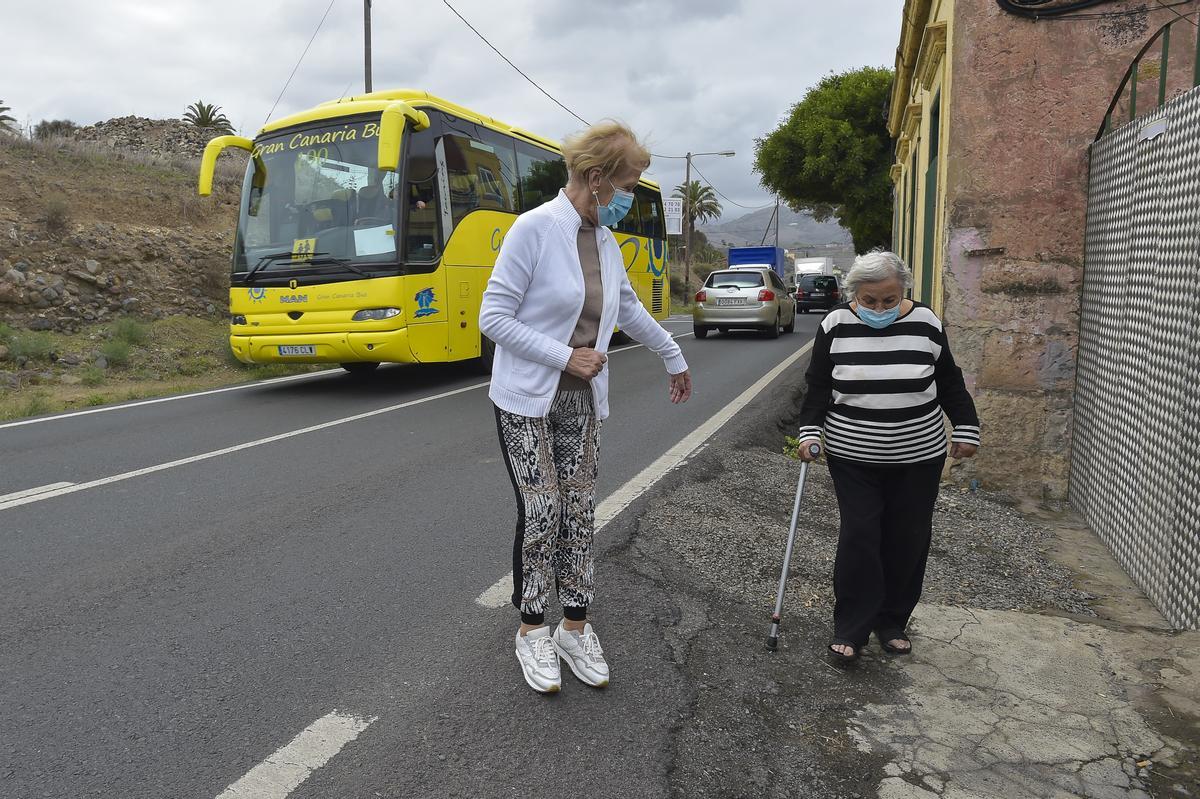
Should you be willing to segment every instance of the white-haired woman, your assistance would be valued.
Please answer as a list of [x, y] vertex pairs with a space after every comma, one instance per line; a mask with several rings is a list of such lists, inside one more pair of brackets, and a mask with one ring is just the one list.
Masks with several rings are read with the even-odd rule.
[[[482, 301], [479, 327], [496, 345], [489, 397], [494, 402], [501, 448], [517, 496], [518, 512], [513, 555], [514, 603], [522, 616], [514, 647], [525, 681], [537, 692], [560, 690], [560, 656], [581, 681], [600, 688], [609, 682], [609, 667], [586, 613], [595, 596], [592, 546], [600, 427], [608, 412], [608, 347], [615, 325], [662, 357], [669, 376], [668, 397], [675, 404], [689, 399], [692, 382], [679, 346], [642, 306], [627, 278], [621, 251], [609, 227], [621, 220], [630, 210], [642, 171], [649, 165], [650, 154], [627, 126], [607, 120], [569, 138], [563, 146], [569, 182], [554, 200], [520, 215], [505, 238]], [[544, 619], [551, 592], [556, 592], [565, 617], [552, 634]]]
[[942, 322], [927, 305], [904, 298], [913, 278], [903, 261], [892, 252], [876, 251], [858, 257], [846, 278], [846, 291], [853, 299], [832, 309], [822, 322], [814, 342], [800, 424], [801, 457], [813, 460], [807, 446], [824, 438], [824, 448], [842, 519], [834, 569], [834, 634], [828, 650], [836, 661], [855, 661], [873, 631], [883, 650], [893, 654], [909, 654], [912, 646], [905, 629], [921, 593], [931, 536], [932, 516], [947, 450], [943, 412], [954, 426], [949, 445], [951, 458], [970, 458], [980, 444], [979, 420], [971, 397], [953, 359]]

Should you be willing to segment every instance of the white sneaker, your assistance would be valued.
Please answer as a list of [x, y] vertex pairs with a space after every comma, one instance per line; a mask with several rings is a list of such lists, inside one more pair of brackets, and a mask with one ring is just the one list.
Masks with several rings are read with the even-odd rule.
[[561, 678], [559, 662], [549, 627], [543, 626], [522, 636], [519, 630], [516, 635], [515, 647], [516, 655], [521, 666], [524, 678], [531, 688], [541, 693], [559, 692], [561, 685]]
[[564, 659], [574, 675], [583, 682], [594, 687], [605, 687], [609, 681], [609, 668], [603, 656], [603, 651], [598, 637], [594, 632], [590, 623], [586, 623], [582, 633], [567, 630], [561, 622], [553, 633], [553, 642], [559, 656]]

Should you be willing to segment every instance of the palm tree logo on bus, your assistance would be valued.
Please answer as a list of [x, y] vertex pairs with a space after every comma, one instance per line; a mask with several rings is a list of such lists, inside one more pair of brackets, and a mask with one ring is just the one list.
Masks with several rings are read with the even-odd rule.
[[414, 300], [418, 305], [418, 309], [414, 316], [418, 318], [435, 314], [439, 312], [436, 308], [432, 307], [436, 300], [433, 288], [424, 288], [414, 296]]

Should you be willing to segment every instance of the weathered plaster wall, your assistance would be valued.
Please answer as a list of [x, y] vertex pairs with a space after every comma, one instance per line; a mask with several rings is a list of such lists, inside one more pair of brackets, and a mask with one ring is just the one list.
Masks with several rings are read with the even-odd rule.
[[[1038, 501], [1061, 499], [1067, 495], [1072, 400], [1082, 278], [1088, 150], [1113, 93], [1136, 51], [1169, 17], [1155, 12], [1100, 19], [1031, 22], [1002, 12], [993, 0], [956, 0], [952, 55], [954, 79], [947, 160], [944, 314], [951, 343], [981, 412], [985, 445], [977, 459], [954, 467], [960, 478], [978, 477], [984, 485]], [[1117, 12], [1141, 4], [1104, 6]]]

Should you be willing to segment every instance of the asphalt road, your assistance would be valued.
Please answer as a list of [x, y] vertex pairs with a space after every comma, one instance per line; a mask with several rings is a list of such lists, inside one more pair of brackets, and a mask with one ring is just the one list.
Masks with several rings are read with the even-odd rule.
[[[667, 795], [675, 724], [688, 689], [670, 667], [661, 606], [652, 584], [599, 568], [600, 595], [592, 613], [613, 667], [612, 687], [590, 690], [566, 674], [560, 696], [538, 697], [524, 685], [511, 650], [515, 611], [479, 607], [473, 600], [510, 568], [514, 499], [500, 458], [485, 379], [459, 368], [394, 366], [361, 380], [336, 372], [299, 380], [0, 429], [0, 797], [216, 797], [311, 725], [335, 712], [371, 723], [289, 795], [293, 797]], [[797, 333], [771, 342], [747, 334], [693, 339], [689, 320], [670, 320], [692, 368], [696, 393], [686, 406], [670, 406], [661, 360], [642, 347], [612, 353], [612, 416], [603, 430], [600, 499], [629, 480], [810, 339], [820, 317], [798, 316]], [[121, 478], [15, 507], [2, 496], [56, 483], [83, 484]], [[601, 551], [622, 546], [636, 523], [637, 504], [601, 533]]]

